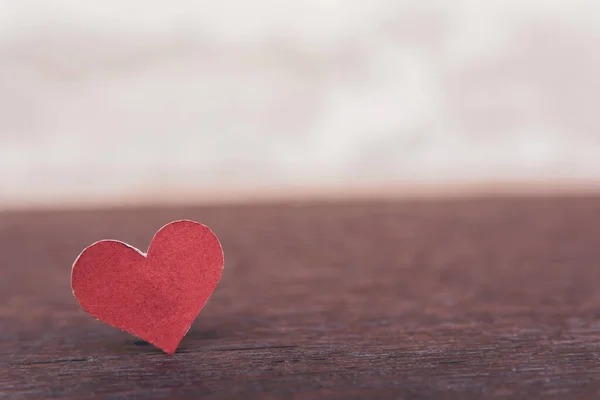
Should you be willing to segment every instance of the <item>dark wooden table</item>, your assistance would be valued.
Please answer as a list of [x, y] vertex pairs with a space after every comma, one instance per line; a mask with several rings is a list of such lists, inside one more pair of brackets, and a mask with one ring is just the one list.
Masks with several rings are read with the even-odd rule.
[[[42, 398], [174, 398], [273, 399], [277, 398], [386, 399], [600, 399], [600, 197], [555, 197], [269, 205], [88, 211], [0, 212], [0, 399]], [[71, 264], [84, 247], [102, 238], [120, 239], [145, 250], [154, 232], [165, 223], [184, 217], [206, 223], [221, 237], [227, 259], [222, 281], [175, 355], [170, 356], [88, 316], [76, 305], [69, 283]]]

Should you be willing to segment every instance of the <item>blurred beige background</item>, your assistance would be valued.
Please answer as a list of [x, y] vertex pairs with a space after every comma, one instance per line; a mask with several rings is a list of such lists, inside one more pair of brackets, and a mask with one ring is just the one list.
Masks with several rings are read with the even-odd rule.
[[67, 202], [163, 201], [198, 200], [222, 192], [235, 198], [239, 193], [370, 188], [397, 188], [414, 185], [455, 185], [541, 182], [600, 182], [600, 2], [596, 0], [507, 0], [411, 1], [389, 0], [354, 1], [316, 0], [292, 2], [277, 0], [166, 1], [114, 0], [100, 2], [25, 0], [0, 0], [0, 205], [61, 204]]

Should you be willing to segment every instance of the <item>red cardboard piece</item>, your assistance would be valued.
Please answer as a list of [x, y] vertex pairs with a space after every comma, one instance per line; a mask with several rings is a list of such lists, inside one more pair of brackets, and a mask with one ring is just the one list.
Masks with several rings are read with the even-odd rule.
[[216, 236], [208, 227], [196, 222], [183, 220], [167, 224], [156, 233], [149, 247], [147, 255], [124, 243], [112, 240], [102, 240], [85, 249], [76, 260], [72, 268], [71, 284], [74, 295], [83, 309], [96, 318], [151, 343], [169, 354], [173, 354], [215, 288], [221, 276], [224, 260], [222, 248]]

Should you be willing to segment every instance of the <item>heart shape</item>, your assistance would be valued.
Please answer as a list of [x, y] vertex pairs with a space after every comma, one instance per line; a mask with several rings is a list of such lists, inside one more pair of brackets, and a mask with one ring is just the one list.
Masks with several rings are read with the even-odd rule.
[[208, 227], [194, 221], [180, 220], [166, 225], [156, 233], [146, 254], [122, 242], [111, 240], [99, 241], [86, 248], [75, 261], [72, 271], [71, 282], [73, 293], [82, 308], [95, 318], [127, 332], [152, 344], [172, 355], [213, 292], [220, 279], [224, 263], [224, 257], [221, 245], [216, 236]]

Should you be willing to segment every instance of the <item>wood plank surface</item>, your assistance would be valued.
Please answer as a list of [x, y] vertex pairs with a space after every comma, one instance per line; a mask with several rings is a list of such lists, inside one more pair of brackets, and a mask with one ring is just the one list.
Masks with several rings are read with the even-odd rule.
[[[72, 398], [91, 399], [213, 398], [234, 399], [324, 398], [339, 399], [600, 399], [600, 197], [539, 197], [448, 200], [286, 204], [210, 207], [181, 207], [83, 211], [0, 212], [0, 399]], [[225, 269], [221, 283], [175, 354], [171, 356], [94, 319], [80, 309], [72, 295], [69, 282], [72, 262], [84, 247], [102, 238], [120, 239], [144, 250], [158, 227], [182, 217], [210, 225], [220, 238], [225, 250]]]

